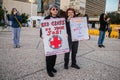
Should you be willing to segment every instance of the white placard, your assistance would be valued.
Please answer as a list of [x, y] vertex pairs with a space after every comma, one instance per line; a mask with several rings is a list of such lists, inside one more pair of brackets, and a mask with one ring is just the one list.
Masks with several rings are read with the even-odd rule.
[[76, 41], [89, 39], [88, 32], [88, 28], [87, 21], [86, 17], [74, 17], [76, 18], [71, 18], [70, 22], [71, 32], [72, 37], [72, 41]]
[[65, 19], [63, 18], [56, 18], [54, 19], [47, 19], [43, 20], [41, 24], [42, 30], [42, 35], [44, 44], [45, 54], [47, 56], [55, 55], [59, 54], [63, 54], [64, 53], [69, 52], [69, 49], [67, 37], [66, 28]]

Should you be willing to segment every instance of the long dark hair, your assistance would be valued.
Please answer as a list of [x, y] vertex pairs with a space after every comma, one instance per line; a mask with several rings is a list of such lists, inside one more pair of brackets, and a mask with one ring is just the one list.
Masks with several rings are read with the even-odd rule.
[[87, 19], [87, 23], [89, 21], [89, 17], [86, 13], [83, 17], [86, 17]]
[[99, 21], [103, 20], [106, 20], [107, 17], [104, 19], [104, 15], [107, 15], [104, 13], [103, 12], [100, 16]]
[[11, 13], [12, 14], [13, 14], [15, 9], [17, 12], [17, 9], [16, 8], [12, 8]]

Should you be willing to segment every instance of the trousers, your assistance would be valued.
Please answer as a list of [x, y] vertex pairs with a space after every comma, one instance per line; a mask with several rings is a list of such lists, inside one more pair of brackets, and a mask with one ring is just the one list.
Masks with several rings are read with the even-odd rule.
[[[70, 64], [75, 65], [76, 63], [76, 56], [78, 48], [79, 42], [78, 41], [72, 42], [71, 40], [67, 41], [69, 42], [70, 51], [71, 51], [71, 55], [72, 63]], [[64, 58], [64, 62], [65, 62], [64, 66], [68, 66], [69, 62], [69, 60], [70, 52], [67, 53], [65, 53]]]
[[20, 45], [20, 28], [13, 28], [12, 35], [13, 33], [13, 42], [14, 46], [19, 45]]
[[51, 72], [52, 71], [54, 67], [56, 62], [56, 57], [58, 56], [54, 55], [51, 55], [53, 56], [46, 56], [46, 68], [47, 72]]
[[100, 31], [99, 37], [98, 40], [98, 45], [102, 45], [104, 41], [105, 35], [105, 31]]

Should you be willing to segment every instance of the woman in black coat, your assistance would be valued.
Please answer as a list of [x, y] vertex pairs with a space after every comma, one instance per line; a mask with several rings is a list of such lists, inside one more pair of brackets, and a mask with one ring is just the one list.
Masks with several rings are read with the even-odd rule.
[[[66, 16], [67, 14], [66, 19], [66, 26], [68, 37], [69, 46], [71, 53], [71, 59], [72, 59], [71, 63], [72, 61], [71, 66], [72, 67], [76, 69], [80, 69], [80, 68], [76, 63], [76, 56], [78, 48], [79, 42], [77, 41], [72, 41], [71, 33], [70, 24], [70, 19], [74, 17], [75, 17], [75, 10], [72, 8], [68, 8], [66, 12]], [[64, 69], [68, 69], [69, 59], [70, 52], [66, 53], [65, 52], [64, 61], [65, 61], [64, 65]]]
[[107, 31], [108, 27], [108, 23], [110, 19], [111, 18], [107, 18], [106, 15], [106, 14], [102, 13], [100, 16], [99, 20], [100, 24], [99, 33], [98, 46], [98, 47], [102, 48], [100, 47], [105, 47], [103, 44], [105, 36], [105, 32]]
[[[46, 68], [47, 72], [50, 77], [54, 77], [53, 71], [55, 73], [58, 71], [54, 68], [56, 61], [56, 57], [58, 56], [54, 55], [50, 55], [52, 56], [46, 56]], [[58, 13], [59, 13], [59, 9], [56, 5], [52, 5], [52, 7], [51, 5], [49, 9], [50, 13], [50, 14], [43, 19], [46, 19], [59, 18]], [[42, 35], [42, 30], [40, 28], [40, 37], [43, 38]]]

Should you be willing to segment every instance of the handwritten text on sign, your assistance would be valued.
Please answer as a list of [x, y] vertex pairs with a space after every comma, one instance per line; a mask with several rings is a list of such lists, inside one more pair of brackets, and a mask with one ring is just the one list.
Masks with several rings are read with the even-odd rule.
[[63, 18], [59, 18], [55, 19], [49, 19], [43, 20], [43, 22], [41, 24], [43, 36], [43, 39], [45, 51], [45, 55], [48, 56], [52, 55], [61, 54], [67, 52], [69, 52], [68, 41], [66, 35], [66, 34], [65, 19]]
[[77, 41], [82, 40], [89, 39], [88, 32], [88, 28], [87, 21], [86, 17], [75, 17], [77, 18], [72, 18], [70, 21], [71, 32], [72, 36], [72, 41]]

